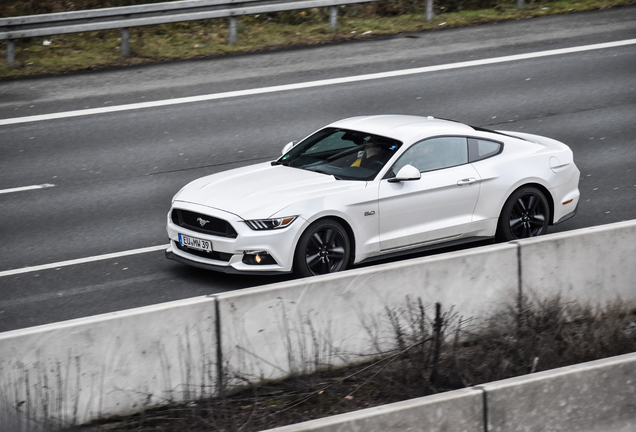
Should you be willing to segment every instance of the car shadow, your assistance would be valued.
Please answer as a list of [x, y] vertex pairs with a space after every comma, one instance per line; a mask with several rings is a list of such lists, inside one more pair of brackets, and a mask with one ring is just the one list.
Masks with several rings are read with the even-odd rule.
[[204, 286], [214, 289], [210, 294], [215, 294], [221, 292], [265, 285], [292, 280], [297, 277], [292, 274], [270, 275], [256, 275], [228, 274], [194, 267], [174, 262], [169, 262], [167, 271], [175, 278], [184, 283], [200, 286]]

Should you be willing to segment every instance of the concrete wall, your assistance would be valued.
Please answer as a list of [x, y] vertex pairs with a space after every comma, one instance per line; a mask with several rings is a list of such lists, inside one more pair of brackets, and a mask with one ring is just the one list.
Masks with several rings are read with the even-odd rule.
[[509, 431], [539, 432], [550, 431], [620, 432], [636, 431], [636, 353], [620, 356], [533, 374], [486, 384], [482, 386], [487, 395], [488, 415], [488, 431], [498, 432]]
[[236, 374], [253, 379], [273, 379], [300, 372], [308, 372], [322, 365], [339, 365], [349, 362], [354, 362], [392, 347], [396, 339], [386, 309], [399, 312], [421, 298], [430, 315], [434, 316], [432, 305], [439, 301], [446, 312], [452, 307], [466, 317], [483, 317], [504, 303], [513, 302], [517, 294], [517, 246], [506, 244], [363, 268], [317, 278], [311, 278], [247, 290], [230, 292], [217, 295], [222, 322], [222, 343], [225, 369], [231, 377]]
[[522, 291], [529, 297], [560, 294], [565, 301], [582, 301], [600, 305], [617, 300], [636, 300], [636, 221], [628, 221], [519, 241], [522, 273]]
[[344, 364], [384, 351], [395, 338], [387, 311], [397, 312], [420, 298], [431, 316], [433, 303], [441, 303], [445, 312], [452, 310], [466, 318], [479, 320], [507, 304], [513, 306], [520, 291], [545, 298], [556, 294], [585, 303], [600, 304], [618, 299], [636, 302], [636, 220], [534, 239], [357, 269], [337, 274], [181, 301], [0, 334], [0, 406], [39, 420], [75, 424], [106, 416], [129, 413], [172, 400], [185, 400], [216, 393], [217, 359], [216, 309], [219, 315], [223, 373], [225, 378], [248, 379], [274, 379], [294, 373], [309, 372], [320, 366]]
[[272, 432], [395, 432], [415, 431], [438, 432], [479, 432], [484, 431], [483, 393], [480, 389], [468, 388], [439, 394], [366, 409], [320, 419], [277, 428], [268, 430]]
[[430, 396], [273, 429], [269, 432], [298, 432], [302, 431], [323, 432], [402, 432], [407, 430], [434, 432], [452, 431], [529, 432], [561, 431], [568, 432], [632, 432], [636, 430], [636, 353], [615, 357], [495, 382], [467, 389]]
[[[135, 309], [26, 329], [0, 333], [0, 407], [18, 407], [18, 411], [27, 418], [34, 418], [54, 426], [60, 424], [78, 424], [104, 416], [137, 412], [148, 406], [216, 394], [216, 316], [214, 299], [203, 297], [182, 301]], [[0, 418], [0, 431], [4, 426]]]

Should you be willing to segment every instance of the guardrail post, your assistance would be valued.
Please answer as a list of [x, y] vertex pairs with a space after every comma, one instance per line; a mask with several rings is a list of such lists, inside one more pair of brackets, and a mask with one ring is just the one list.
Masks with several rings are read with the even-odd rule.
[[[426, 0], [426, 13], [425, 11], [426, 20], [430, 21], [433, 17], [433, 0]], [[517, 0], [519, 1], [521, 0]]]
[[128, 28], [122, 28], [121, 31], [121, 55], [124, 56], [128, 56], [130, 53], [129, 45], [130, 33], [130, 29]]
[[331, 29], [335, 29], [337, 26], [338, 14], [338, 10], [337, 6], [330, 6], [329, 24]]
[[229, 29], [228, 40], [228, 44], [232, 45], [236, 43], [237, 39], [237, 17], [232, 15], [229, 19]]
[[523, 0], [517, 0], [516, 3], [516, 7], [519, 9], [523, 9], [525, 6], [525, 1]]
[[10, 65], [14, 63], [15, 59], [15, 40], [11, 39], [7, 39], [6, 42], [6, 63]]

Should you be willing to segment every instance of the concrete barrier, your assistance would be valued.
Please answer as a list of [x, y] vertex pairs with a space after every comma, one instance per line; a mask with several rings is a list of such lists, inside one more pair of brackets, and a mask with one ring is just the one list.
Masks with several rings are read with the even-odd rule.
[[636, 220], [560, 233], [552, 235], [519, 241], [521, 269], [522, 290], [525, 295], [543, 298], [547, 295], [560, 295], [565, 301], [581, 301], [592, 304], [600, 305], [619, 300], [636, 300]]
[[225, 369], [230, 376], [240, 374], [241, 378], [260, 379], [274, 379], [296, 373], [306, 373], [325, 365], [341, 365], [379, 354], [395, 344], [395, 332], [386, 311], [403, 311], [409, 299], [413, 304], [419, 297], [427, 307], [440, 302], [446, 311], [452, 307], [465, 317], [484, 317], [503, 304], [515, 300], [517, 293], [518, 268], [517, 245], [504, 244], [352, 270], [343, 273], [283, 283], [247, 290], [224, 293], [216, 296], [222, 321], [222, 347]]
[[458, 390], [357, 411], [316, 420], [281, 427], [268, 430], [272, 432], [384, 432], [424, 431], [428, 432], [467, 431], [484, 431], [483, 391], [475, 388]]
[[[372, 356], [389, 348], [394, 340], [394, 324], [388, 315], [420, 298], [425, 306], [441, 303], [445, 311], [453, 310], [464, 317], [478, 320], [511, 303], [522, 293], [548, 297], [558, 294], [584, 303], [599, 304], [613, 300], [636, 301], [636, 220], [527, 240], [352, 270], [347, 272], [113, 313], [0, 334], [0, 406], [43, 423], [72, 425], [108, 416], [127, 414], [170, 401], [181, 401], [216, 394], [218, 378], [273, 379], [297, 373], [310, 372], [324, 365], [341, 365]], [[232, 386], [240, 381], [227, 381]]]
[[625, 355], [513, 378], [457, 391], [435, 395], [272, 429], [268, 432], [336, 432], [340, 431], [357, 432], [400, 432], [408, 430], [434, 432], [450, 431], [523, 432], [565, 431], [606, 432], [632, 432], [636, 430], [636, 353]]
[[486, 384], [482, 386], [487, 395], [488, 431], [497, 432], [541, 432], [545, 431], [628, 432], [636, 431], [636, 353], [614, 357], [533, 374]]
[[[80, 424], [105, 416], [138, 412], [149, 406], [216, 394], [217, 375], [216, 354], [217, 350], [215, 300], [211, 298], [202, 297], [25, 329], [0, 333], [0, 407], [9, 407], [28, 419], [52, 426]], [[0, 431], [4, 427], [0, 418]]]

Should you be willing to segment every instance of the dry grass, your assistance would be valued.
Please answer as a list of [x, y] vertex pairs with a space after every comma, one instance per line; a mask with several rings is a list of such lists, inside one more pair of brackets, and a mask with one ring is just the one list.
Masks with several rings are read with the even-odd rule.
[[168, 432], [255, 431], [422, 396], [636, 351], [636, 311], [621, 304], [612, 305], [602, 310], [562, 302], [559, 298], [525, 304], [521, 314], [512, 306], [476, 328], [450, 310], [436, 315], [434, 306], [426, 306], [419, 301], [409, 302], [403, 310], [387, 310], [387, 316], [393, 327], [395, 336], [395, 349], [366, 364], [325, 371], [307, 376], [297, 376], [282, 381], [250, 386], [224, 399], [209, 399], [150, 410], [135, 416], [111, 419], [75, 429], [82, 431], [129, 431]]

